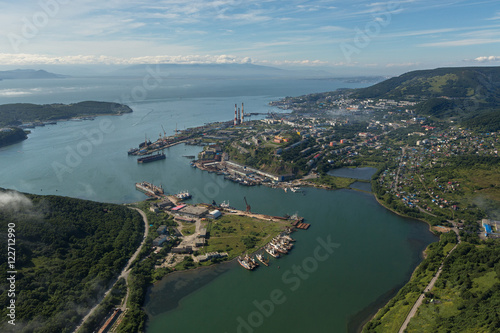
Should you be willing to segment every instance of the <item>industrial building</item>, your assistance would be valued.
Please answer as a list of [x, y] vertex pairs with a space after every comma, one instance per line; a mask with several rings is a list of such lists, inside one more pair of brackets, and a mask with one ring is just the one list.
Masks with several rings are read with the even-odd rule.
[[160, 236], [159, 236], [153, 240], [153, 246], [160, 246], [165, 242], [167, 241], [167, 237], [166, 235], [162, 235]]
[[209, 217], [215, 219], [219, 218], [222, 215], [220, 211], [218, 210], [213, 210], [209, 212]]
[[185, 216], [195, 218], [201, 218], [205, 216], [208, 212], [208, 209], [203, 207], [195, 206], [186, 206], [181, 209], [177, 210], [176, 213]]

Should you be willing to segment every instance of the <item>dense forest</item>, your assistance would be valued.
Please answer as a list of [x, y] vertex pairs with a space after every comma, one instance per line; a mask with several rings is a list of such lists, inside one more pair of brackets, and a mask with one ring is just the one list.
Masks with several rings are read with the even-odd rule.
[[22, 129], [15, 127], [10, 128], [9, 126], [9, 128], [5, 128], [0, 130], [0, 147], [5, 146], [19, 142], [24, 140], [27, 139], [27, 134]]
[[0, 105], [0, 126], [19, 125], [24, 122], [49, 121], [69, 119], [74, 117], [102, 115], [107, 114], [119, 114], [133, 112], [128, 106], [122, 104], [106, 102], [86, 101], [72, 104], [49, 104], [41, 105], [24, 103]]
[[[137, 212], [120, 205], [101, 203], [63, 197], [51, 196], [23, 195], [16, 192], [0, 190], [0, 240], [3, 249], [7, 249], [8, 227], [14, 226], [15, 243], [16, 297], [16, 326], [5, 323], [9, 320], [6, 307], [1, 308], [0, 332], [71, 332], [82, 317], [103, 295], [104, 291], [115, 281], [118, 274], [141, 242], [144, 230], [144, 224], [141, 217]], [[7, 250], [0, 253], [1, 260], [0, 279], [6, 280], [9, 269], [7, 262]], [[8, 304], [11, 298], [8, 294], [7, 284], [2, 284], [0, 291], [0, 304]]]

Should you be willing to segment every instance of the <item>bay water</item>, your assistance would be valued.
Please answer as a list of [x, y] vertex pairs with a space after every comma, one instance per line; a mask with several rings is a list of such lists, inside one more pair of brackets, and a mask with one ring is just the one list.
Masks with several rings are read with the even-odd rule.
[[[171, 80], [129, 102], [134, 112], [120, 116], [103, 116], [91, 121], [68, 121], [33, 129], [28, 140], [0, 149], [0, 187], [36, 194], [54, 194], [104, 202], [127, 203], [143, 200], [145, 196], [134, 188], [134, 182], [147, 181], [163, 186], [168, 194], [188, 189], [193, 195], [192, 202], [229, 201], [230, 205], [240, 209], [245, 209], [245, 195], [254, 212], [280, 216], [297, 213], [313, 226], [308, 230], [294, 233], [296, 245], [290, 254], [252, 272], [247, 271], [233, 262], [194, 271], [171, 274], [150, 289], [145, 307], [149, 315], [147, 333], [174, 330], [180, 332], [303, 332], [345, 332], [353, 330], [405, 282], [421, 259], [421, 251], [435, 239], [424, 223], [399, 217], [380, 206], [370, 193], [351, 190], [330, 191], [308, 188], [302, 193], [291, 193], [265, 187], [243, 187], [225, 180], [219, 176], [191, 168], [187, 156], [197, 154], [201, 147], [180, 145], [165, 150], [167, 159], [142, 166], [125, 153], [131, 147], [135, 147], [146, 137], [154, 140], [163, 133], [162, 124], [168, 136], [178, 129], [201, 125], [207, 122], [231, 120], [234, 114], [234, 104], [244, 102], [246, 112], [282, 112], [269, 106], [269, 101], [282, 97], [359, 86], [335, 80], [242, 80]], [[73, 78], [61, 80], [0, 80], [0, 103], [28, 102], [33, 103], [69, 103], [87, 100], [115, 101], [124, 102], [142, 82], [140, 78]]]

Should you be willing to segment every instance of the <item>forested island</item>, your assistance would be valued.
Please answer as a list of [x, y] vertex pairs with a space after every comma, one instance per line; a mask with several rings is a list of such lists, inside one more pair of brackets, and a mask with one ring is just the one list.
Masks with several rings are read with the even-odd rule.
[[9, 104], [0, 105], [0, 126], [17, 126], [26, 123], [53, 121], [61, 120], [65, 120], [77, 117], [82, 117], [104, 115], [118, 115], [132, 112], [131, 108], [125, 105], [117, 103], [90, 101], [85, 101], [72, 104], [46, 104], [42, 105], [25, 103]]

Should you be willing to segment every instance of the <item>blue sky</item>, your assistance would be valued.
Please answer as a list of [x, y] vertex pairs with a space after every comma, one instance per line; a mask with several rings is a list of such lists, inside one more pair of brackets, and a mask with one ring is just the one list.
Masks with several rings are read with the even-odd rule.
[[0, 42], [0, 66], [22, 67], [47, 64], [118, 64], [122, 65], [144, 63], [250, 63], [282, 67], [326, 69], [332, 72], [346, 74], [399, 74], [409, 70], [447, 66], [500, 65], [500, 4], [498, 0], [422, 0], [376, 1], [352, 0], [283, 1], [263, 0], [173, 0], [155, 1], [133, 0], [51, 0], [0, 2], [0, 29], [3, 33]]

